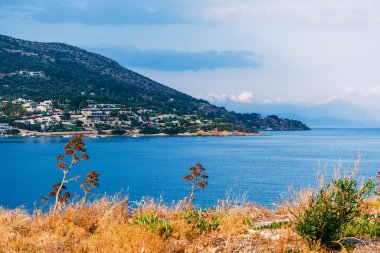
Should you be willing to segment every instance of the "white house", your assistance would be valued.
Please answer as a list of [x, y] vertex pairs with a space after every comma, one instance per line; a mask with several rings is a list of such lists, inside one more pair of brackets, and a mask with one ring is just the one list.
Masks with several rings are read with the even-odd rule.
[[10, 128], [8, 123], [0, 123], [0, 134], [5, 134]]

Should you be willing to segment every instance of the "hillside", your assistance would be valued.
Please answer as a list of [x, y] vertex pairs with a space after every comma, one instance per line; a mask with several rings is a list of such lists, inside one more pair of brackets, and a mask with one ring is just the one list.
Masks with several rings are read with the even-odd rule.
[[197, 99], [168, 87], [123, 67], [113, 60], [97, 54], [72, 46], [60, 43], [44, 43], [27, 41], [1, 35], [0, 37], [0, 96], [11, 99], [21, 97], [39, 101], [50, 99], [65, 101], [70, 100], [75, 109], [79, 109], [82, 102], [89, 100], [105, 103], [116, 103], [125, 105], [131, 108], [144, 108], [159, 113], [194, 114], [209, 119], [221, 118], [239, 127], [254, 131], [270, 128], [274, 130], [308, 130], [309, 128], [299, 121], [285, 119], [274, 116], [264, 117], [256, 113], [246, 114], [230, 112], [223, 108], [215, 106], [203, 100]]

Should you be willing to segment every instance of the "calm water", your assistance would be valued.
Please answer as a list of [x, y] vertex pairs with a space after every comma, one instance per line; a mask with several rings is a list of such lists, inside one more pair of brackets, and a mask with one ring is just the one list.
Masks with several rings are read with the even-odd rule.
[[[287, 191], [289, 184], [298, 188], [315, 184], [315, 172], [327, 166], [327, 171], [332, 171], [342, 159], [345, 168], [352, 165], [359, 152], [362, 152], [361, 176], [374, 176], [380, 167], [380, 129], [317, 129], [312, 131], [298, 132], [272, 132], [270, 136], [258, 137], [144, 137], [138, 138], [118, 137], [87, 139], [88, 151], [91, 159], [72, 171], [76, 175], [92, 169], [100, 172], [100, 188], [95, 192], [113, 194], [122, 190], [130, 195], [131, 200], [137, 200], [144, 196], [151, 196], [157, 198], [162, 195], [165, 201], [179, 200], [186, 195], [186, 184], [182, 181], [190, 166], [198, 162], [203, 164], [210, 177], [208, 188], [199, 194], [196, 202], [204, 206], [216, 205], [217, 199], [225, 198], [225, 193], [230, 189], [235, 196], [247, 191], [249, 199], [269, 206], [280, 199], [280, 194]], [[0, 205], [8, 207], [26, 206], [31, 209], [34, 201], [39, 201], [40, 197], [49, 192], [52, 184], [59, 182], [61, 174], [55, 166], [55, 156], [60, 154], [67, 139], [59, 137], [42, 137], [38, 138], [0, 138]], [[74, 183], [70, 183], [69, 188], [75, 191]]]

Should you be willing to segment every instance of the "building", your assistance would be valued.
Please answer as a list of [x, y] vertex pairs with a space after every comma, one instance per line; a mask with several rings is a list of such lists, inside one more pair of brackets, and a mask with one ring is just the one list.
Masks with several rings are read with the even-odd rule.
[[45, 74], [41, 71], [19, 71], [19, 75], [25, 76], [38, 77], [45, 77]]
[[14, 100], [13, 99], [12, 104], [21, 105], [25, 103], [33, 102], [30, 100], [25, 99], [21, 98], [19, 98]]
[[37, 105], [36, 110], [42, 112], [52, 112], [54, 108], [53, 107], [53, 102], [50, 100], [46, 100], [42, 102], [41, 102]]
[[36, 103], [32, 102], [25, 102], [27, 103], [23, 103], [22, 106], [26, 111], [31, 112], [35, 112], [37, 110], [37, 106]]
[[10, 128], [8, 123], [0, 123], [0, 133], [1, 135], [6, 133]]
[[109, 118], [109, 115], [106, 116], [105, 112], [103, 110], [95, 108], [90, 108], [88, 109], [84, 109], [81, 111], [83, 115], [87, 118], [98, 118], [96, 119], [104, 118], [108, 116]]

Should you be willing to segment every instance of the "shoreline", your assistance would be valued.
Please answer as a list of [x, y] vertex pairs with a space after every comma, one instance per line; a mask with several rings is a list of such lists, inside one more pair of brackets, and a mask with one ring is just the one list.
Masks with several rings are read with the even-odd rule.
[[107, 132], [104, 134], [99, 134], [94, 131], [89, 130], [87, 131], [82, 131], [60, 132], [41, 132], [29, 131], [20, 129], [20, 135], [14, 136], [7, 136], [5, 135], [0, 137], [8, 137], [6, 138], [13, 137], [66, 137], [68, 138], [78, 134], [88, 137], [94, 138], [103, 137], [125, 136], [126, 137], [196, 137], [217, 136], [221, 137], [232, 136], [266, 136], [268, 135], [260, 132], [253, 133], [234, 131], [221, 131], [215, 130], [207, 131], [200, 131], [192, 133], [189, 132], [181, 133], [174, 135], [169, 135], [164, 133], [152, 134], [135, 134], [129, 133], [131, 134], [117, 135], [112, 135]]

